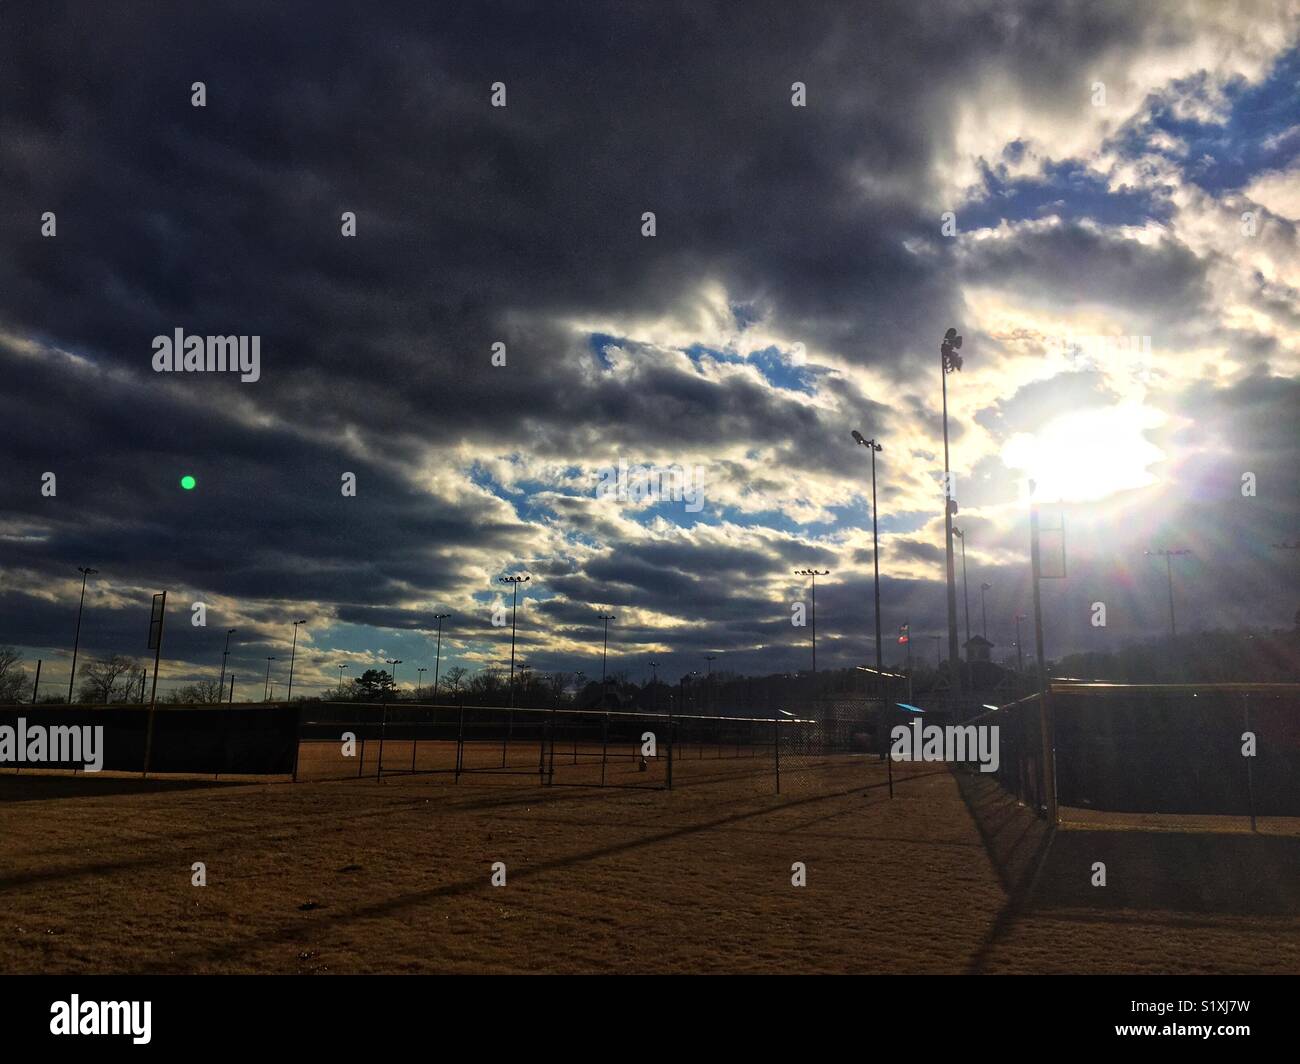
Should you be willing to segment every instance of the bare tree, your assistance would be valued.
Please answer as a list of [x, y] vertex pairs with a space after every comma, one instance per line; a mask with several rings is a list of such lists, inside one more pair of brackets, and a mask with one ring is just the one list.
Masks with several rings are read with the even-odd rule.
[[168, 695], [168, 701], [183, 704], [194, 704], [213, 705], [222, 703], [222, 691], [217, 682], [209, 680], [202, 680], [193, 684], [187, 685], [175, 689]]
[[465, 678], [468, 674], [468, 670], [464, 667], [460, 666], [456, 666], [447, 669], [444, 675], [445, 682], [453, 694], [458, 694], [464, 684]]
[[113, 655], [92, 662], [83, 668], [83, 680], [78, 692], [81, 701], [95, 703], [107, 703], [117, 700], [124, 700], [128, 697], [140, 666], [134, 659], [120, 655]]
[[16, 703], [25, 695], [28, 681], [26, 670], [21, 667], [22, 656], [13, 646], [0, 646], [0, 703], [7, 704]]

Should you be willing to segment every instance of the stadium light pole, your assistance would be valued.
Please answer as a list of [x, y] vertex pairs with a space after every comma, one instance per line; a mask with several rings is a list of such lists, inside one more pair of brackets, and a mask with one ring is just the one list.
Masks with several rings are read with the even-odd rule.
[[286, 697], [287, 702], [292, 700], [292, 690], [294, 671], [294, 665], [296, 657], [296, 645], [297, 627], [302, 624], [306, 623], [305, 619], [293, 622], [293, 641], [291, 651], [291, 660], [288, 681], [288, 689]]
[[1171, 638], [1176, 636], [1176, 629], [1174, 599], [1172, 579], [1172, 568], [1171, 564], [1172, 558], [1186, 556], [1192, 553], [1189, 549], [1177, 549], [1173, 550], [1145, 550], [1144, 555], [1162, 557], [1166, 560], [1168, 588], [1168, 595]]
[[958, 352], [962, 345], [962, 338], [951, 326], [946, 332], [941, 345], [941, 374], [943, 415], [945, 546], [949, 656], [952, 664], [956, 689], [960, 693], [964, 687], [958, 655], [957, 620], [954, 556], [952, 538], [952, 518], [957, 507], [952, 486], [950, 468], [946, 379], [949, 373], [961, 370], [963, 360]]
[[814, 699], [816, 695], [816, 603], [815, 594], [817, 577], [828, 575], [830, 571], [821, 571], [809, 568], [795, 571], [795, 575], [811, 577], [811, 629], [812, 667], [814, 690]]
[[422, 677], [425, 672], [430, 671], [425, 667], [417, 667], [417, 686], [416, 697], [418, 702], [421, 695], [422, 689]]
[[602, 620], [604, 628], [602, 659], [601, 702], [601, 708], [605, 709], [608, 703], [607, 690], [607, 672], [606, 668], [607, 662], [608, 630], [609, 622], [616, 619], [616, 615], [606, 615], [602, 613], [598, 615], [598, 619]]
[[882, 446], [873, 438], [869, 440], [865, 439], [858, 430], [852, 430], [852, 437], [860, 445], [868, 447], [871, 453], [872, 481], [872, 507], [874, 588], [875, 622], [876, 663], [877, 672], [883, 671], [883, 662], [880, 601], [878, 533], [876, 493], [876, 454], [882, 450]]
[[707, 654], [703, 656], [706, 663], [706, 689], [705, 693], [706, 701], [706, 708], [708, 708], [712, 702], [712, 686], [711, 673], [713, 660], [716, 660], [716, 655], [711, 654]]
[[648, 663], [652, 673], [653, 702], [651, 711], [657, 713], [658, 684], [657, 677], [657, 670], [659, 666], [658, 662], [652, 660]]
[[266, 660], [268, 661], [266, 675], [264, 686], [264, 702], [268, 700], [269, 696], [270, 683], [269, 678], [270, 675], [271, 663], [277, 659], [272, 656], [268, 656]]
[[981, 583], [980, 589], [981, 593], [981, 608], [982, 614], [983, 636], [986, 642], [988, 641], [987, 632], [987, 614], [985, 596], [985, 592], [991, 589], [992, 585], [988, 583]]
[[515, 702], [514, 683], [516, 636], [517, 597], [519, 584], [530, 581], [531, 577], [526, 575], [512, 575], [502, 576], [498, 578], [501, 583], [511, 585], [513, 590], [511, 654], [509, 679], [510, 695], [510, 708], [513, 709]]
[[435, 680], [433, 690], [432, 700], [436, 703], [437, 699], [439, 683], [440, 655], [442, 621], [449, 618], [450, 614], [436, 614], [434, 619], [437, 621], [437, 635], [435, 665]]
[[342, 685], [343, 681], [343, 671], [349, 667], [345, 662], [337, 666], [340, 673], [338, 692], [340, 697], [342, 697], [343, 691]]
[[1027, 618], [1022, 613], [1016, 613], [1014, 618], [1016, 623], [1016, 642], [1018, 665], [1018, 673], [1023, 673], [1023, 657], [1021, 639], [1021, 622]]
[[402, 659], [385, 659], [385, 663], [392, 667], [392, 672], [391, 674], [394, 686], [393, 689], [393, 700], [396, 700], [397, 696], [396, 665], [402, 663]]
[[230, 636], [236, 633], [236, 629], [230, 628], [226, 634], [225, 647], [223, 652], [219, 685], [219, 691], [224, 691], [224, 677], [226, 669], [229, 652]]
[[969, 608], [969, 591], [965, 550], [965, 534], [963, 530], [954, 526], [951, 533], [961, 541], [961, 552], [963, 583], [963, 590], [965, 625], [965, 637], [967, 646], [971, 639]]
[[82, 573], [83, 577], [74, 643], [74, 651], [72, 661], [72, 670], [69, 681], [68, 704], [72, 704], [73, 689], [75, 678], [75, 669], [79, 646], [79, 634], [83, 611], [86, 582], [89, 575], [96, 575], [98, 570], [87, 567], [78, 567], [78, 572]]

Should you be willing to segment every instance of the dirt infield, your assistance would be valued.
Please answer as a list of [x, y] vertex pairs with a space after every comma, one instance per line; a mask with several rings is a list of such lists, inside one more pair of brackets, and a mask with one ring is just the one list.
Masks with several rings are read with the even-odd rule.
[[[1283, 898], [1255, 913], [1252, 899], [1170, 898], [1151, 861], [1185, 861], [1186, 854], [1136, 843], [1107, 851], [1121, 890], [1106, 902], [1075, 882], [1088, 842], [1054, 845], [1032, 892], [1023, 880], [1033, 861], [1036, 821], [994, 792], [934, 766], [896, 766], [896, 798], [889, 800], [883, 763], [867, 756], [783, 765], [782, 795], [773, 795], [770, 757], [729, 758], [713, 748], [676, 752], [674, 791], [639, 787], [660, 765], [641, 773], [630, 756], [616, 771], [639, 786], [604, 788], [586, 750], [563, 773], [557, 746], [555, 786], [538, 786], [536, 744], [510, 758], [522, 775], [373, 775], [373, 757], [360, 779], [319, 779], [341, 767], [303, 748], [300, 784], [0, 772], [0, 972], [650, 972], [996, 972], [1001, 971], [1300, 972], [1300, 917]], [[1236, 839], [1265, 863], [1294, 859], [1296, 837]], [[385, 745], [384, 768], [410, 763], [410, 745]], [[792, 863], [806, 864], [807, 887], [791, 886]], [[193, 862], [206, 864], [207, 887], [191, 885]], [[506, 886], [490, 885], [493, 862], [505, 862]]]

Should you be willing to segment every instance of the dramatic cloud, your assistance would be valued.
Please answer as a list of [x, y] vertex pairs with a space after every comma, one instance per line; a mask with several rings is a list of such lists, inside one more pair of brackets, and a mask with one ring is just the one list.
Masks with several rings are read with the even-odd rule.
[[[1297, 246], [1297, 11], [1286, 3], [1023, 3], [819, 5], [583, 4], [548, 10], [384, 4], [359, 19], [342, 7], [75, 8], [54, 4], [11, 16], [0, 44], [0, 435], [7, 461], [0, 482], [0, 637], [64, 676], [82, 564], [95, 566], [83, 639], [90, 653], [141, 653], [150, 593], [167, 587], [175, 604], [167, 675], [191, 679], [215, 671], [226, 628], [240, 629], [233, 667], [251, 676], [287, 643], [291, 621], [306, 617], [302, 682], [316, 689], [384, 653], [423, 663], [435, 613], [448, 613], [443, 653], [473, 668], [509, 654], [492, 610], [508, 600], [501, 573], [532, 572], [521, 598], [520, 645], [534, 669], [591, 669], [601, 609], [614, 610], [610, 662], [640, 678], [652, 653], [672, 676], [714, 651], [736, 671], [804, 668], [807, 632], [789, 624], [807, 566], [833, 570], [818, 586], [820, 662], [849, 665], [869, 657], [872, 550], [870, 456], [849, 438], [853, 428], [883, 441], [877, 464], [884, 626], [926, 634], [943, 626], [939, 339], [950, 324], [965, 334], [966, 367], [949, 378], [950, 441], [971, 580], [989, 583], [989, 634], [1004, 652], [1026, 600], [1026, 476], [1066, 509], [1071, 577], [1053, 588], [1050, 650], [1105, 649], [1162, 627], [1165, 603], [1142, 550], [1175, 544], [1197, 550], [1183, 576], [1190, 628], [1291, 622], [1293, 554], [1268, 547], [1294, 537], [1300, 250]], [[261, 376], [152, 371], [153, 338], [185, 334], [260, 337]], [[1091, 628], [1086, 605], [1114, 599], [1109, 629]], [[207, 629], [187, 624], [194, 601], [209, 605]]]

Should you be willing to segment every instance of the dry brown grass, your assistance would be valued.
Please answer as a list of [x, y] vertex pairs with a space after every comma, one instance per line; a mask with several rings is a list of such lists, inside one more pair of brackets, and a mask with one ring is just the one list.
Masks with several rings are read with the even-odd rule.
[[[678, 754], [673, 791], [559, 785], [600, 779], [590, 751], [575, 769], [557, 746], [556, 786], [540, 787], [536, 776], [373, 776], [373, 752], [362, 779], [319, 779], [356, 770], [323, 747], [303, 756], [304, 783], [165, 781], [4, 772], [0, 781], [0, 972], [727, 972], [1204, 971], [1300, 971], [1300, 924], [1294, 912], [1211, 914], [1169, 910], [1162, 901], [1119, 908], [1080, 905], [1076, 888], [1049, 884], [1041, 902], [1020, 903], [954, 776], [933, 766], [909, 766], [892, 802], [884, 787], [884, 764], [864, 756], [811, 767], [786, 761], [782, 796], [774, 796], [769, 761]], [[611, 781], [654, 785], [661, 765], [643, 774], [627, 759], [608, 774]], [[527, 774], [538, 765], [536, 747], [512, 750], [512, 764]], [[410, 745], [387, 744], [384, 766], [409, 764]], [[507, 863], [508, 886], [488, 885], [493, 861]], [[793, 861], [808, 865], [808, 887], [789, 885]], [[208, 886], [190, 885], [195, 860], [207, 864]], [[421, 752], [424, 767], [447, 764], [445, 751]], [[499, 758], [499, 748], [472, 751], [473, 765]]]

